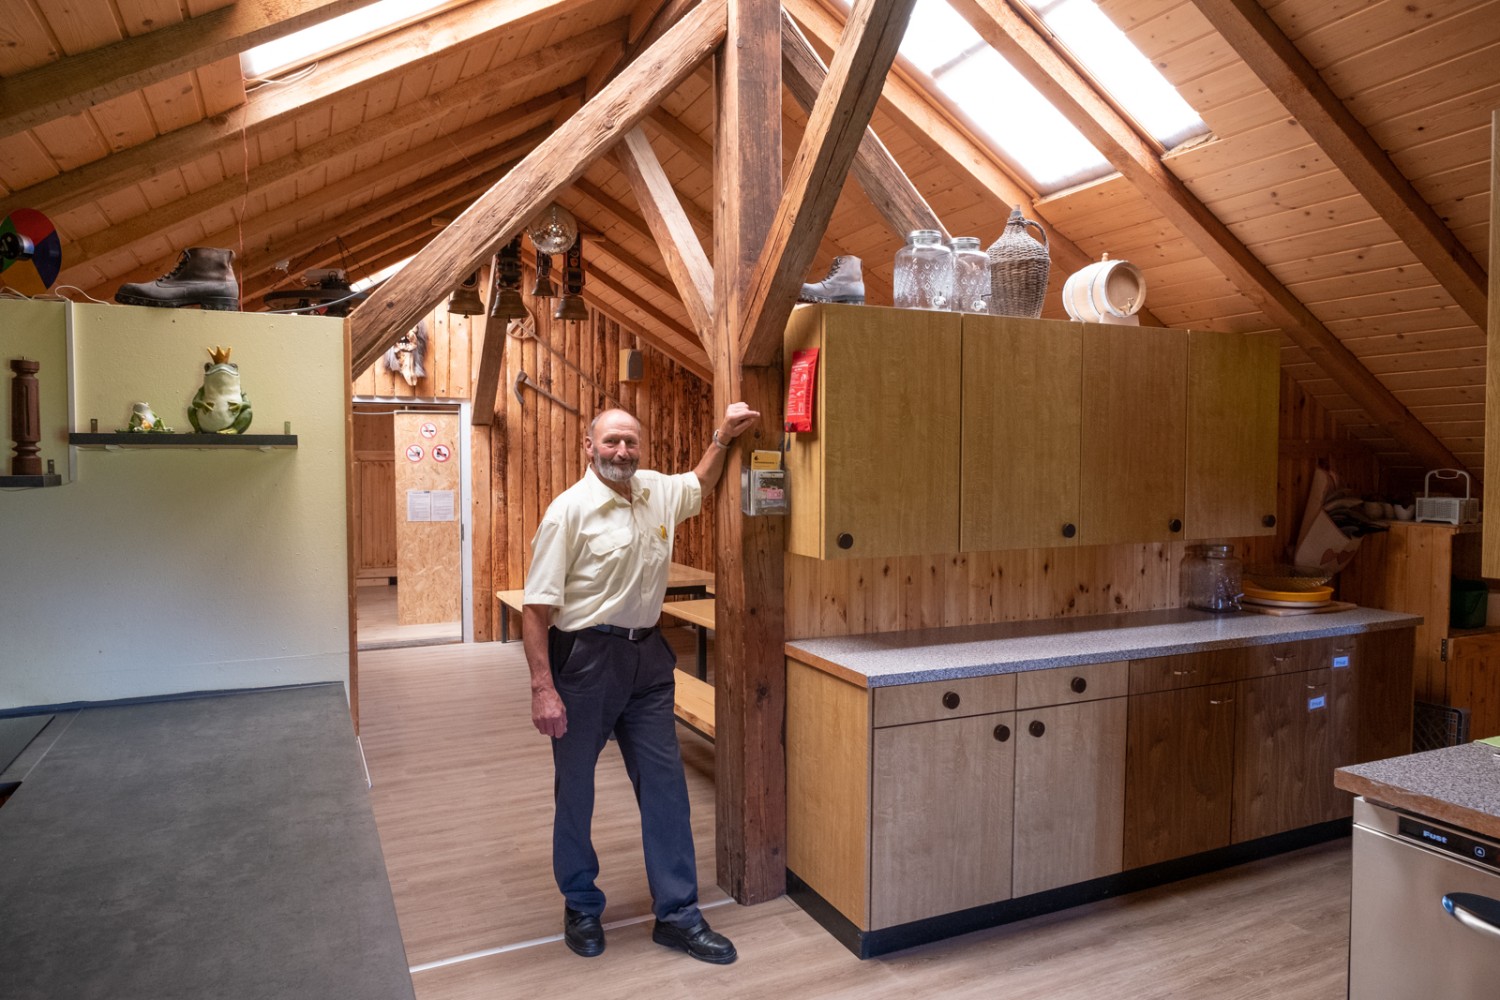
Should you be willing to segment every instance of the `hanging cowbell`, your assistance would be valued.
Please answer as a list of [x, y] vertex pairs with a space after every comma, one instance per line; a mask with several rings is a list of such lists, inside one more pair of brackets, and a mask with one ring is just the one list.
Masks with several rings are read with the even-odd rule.
[[450, 314], [471, 316], [484, 314], [485, 308], [478, 291], [479, 271], [475, 270], [455, 289], [450, 297], [447, 308]]
[[525, 319], [528, 315], [520, 292], [521, 274], [520, 252], [522, 238], [518, 235], [496, 253], [494, 264], [495, 285], [488, 314], [491, 319]]
[[584, 273], [581, 249], [582, 239], [578, 238], [567, 250], [565, 256], [564, 281], [564, 294], [559, 300], [553, 315], [553, 319], [569, 321], [583, 321], [589, 319], [589, 313], [582, 297]]

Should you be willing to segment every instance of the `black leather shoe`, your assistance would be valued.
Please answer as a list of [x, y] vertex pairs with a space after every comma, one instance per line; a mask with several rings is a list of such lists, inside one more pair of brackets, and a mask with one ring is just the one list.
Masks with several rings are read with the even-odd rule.
[[605, 950], [605, 939], [603, 927], [598, 916], [584, 913], [565, 907], [565, 942], [572, 951], [582, 957], [597, 957]]
[[726, 937], [712, 930], [705, 921], [701, 920], [691, 928], [682, 929], [658, 920], [653, 927], [652, 940], [662, 945], [684, 951], [693, 958], [713, 964], [728, 964], [736, 961], [737, 955], [735, 947]]

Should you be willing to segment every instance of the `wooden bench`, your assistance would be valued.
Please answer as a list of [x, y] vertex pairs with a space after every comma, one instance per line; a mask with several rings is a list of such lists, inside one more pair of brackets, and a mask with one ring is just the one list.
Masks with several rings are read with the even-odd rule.
[[675, 672], [675, 715], [682, 724], [712, 742], [715, 738], [715, 713], [714, 688], [709, 684], [677, 668]]
[[522, 612], [523, 605], [524, 589], [496, 591], [496, 596], [501, 606], [501, 643], [510, 641], [509, 627], [510, 621], [510, 613], [513, 609], [518, 615]]
[[663, 615], [694, 625], [697, 629], [697, 679], [707, 680], [707, 667], [706, 662], [708, 633], [715, 628], [715, 602], [713, 597], [695, 600], [667, 602], [662, 607]]

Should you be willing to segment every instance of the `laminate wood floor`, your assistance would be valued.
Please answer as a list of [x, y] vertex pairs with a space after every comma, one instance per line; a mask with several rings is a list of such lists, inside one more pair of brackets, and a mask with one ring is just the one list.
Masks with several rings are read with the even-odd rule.
[[[596, 960], [578, 959], [560, 941], [561, 902], [550, 874], [551, 766], [548, 744], [530, 725], [527, 674], [519, 642], [383, 650], [360, 654], [363, 742], [372, 777], [374, 810], [419, 1000], [472, 1000], [561, 994], [592, 998], [832, 998], [1066, 1000], [1185, 998], [1196, 1000], [1336, 1000], [1345, 996], [1349, 911], [1349, 842], [1345, 839], [1203, 877], [861, 962], [786, 898], [751, 907], [737, 906], [713, 885], [713, 758], [711, 745], [680, 729], [694, 813], [702, 898], [712, 924], [732, 937], [742, 957], [732, 967], [707, 966], [653, 944], [635, 804], [616, 749], [607, 747], [599, 775], [595, 833], [607, 906], [608, 949]], [[693, 633], [672, 630], [682, 664], [693, 660]]]
[[398, 586], [387, 584], [375, 585], [363, 584], [356, 588], [357, 634], [359, 650], [367, 650], [461, 642], [463, 637], [462, 621], [402, 625], [398, 624]]

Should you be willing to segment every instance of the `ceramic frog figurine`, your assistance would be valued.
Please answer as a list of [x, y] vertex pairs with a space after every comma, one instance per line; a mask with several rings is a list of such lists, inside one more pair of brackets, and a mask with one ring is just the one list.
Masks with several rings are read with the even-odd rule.
[[190, 422], [198, 433], [243, 434], [250, 424], [252, 419], [251, 403], [241, 390], [238, 367], [228, 361], [232, 348], [215, 347], [209, 349], [211, 363], [205, 363], [203, 385], [195, 395], [188, 412]]

